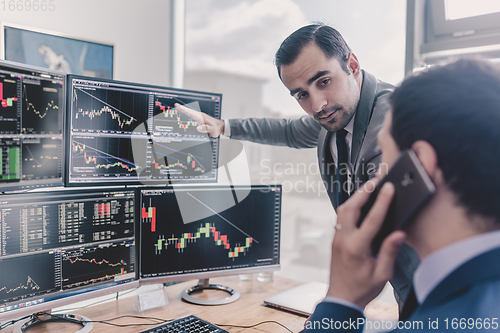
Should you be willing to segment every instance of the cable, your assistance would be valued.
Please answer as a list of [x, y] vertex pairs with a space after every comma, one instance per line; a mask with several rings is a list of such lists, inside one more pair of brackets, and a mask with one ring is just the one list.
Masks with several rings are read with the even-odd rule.
[[[105, 320], [87, 321], [82, 320], [77, 322], [82, 324], [89, 323], [99, 323], [117, 327], [141, 326], [157, 325], [169, 322], [175, 319], [165, 319], [153, 317], [149, 317], [130, 315], [124, 315]], [[145, 323], [125, 324], [120, 324], [110, 323], [110, 322], [121, 318], [131, 318], [151, 320], [155, 320], [158, 322], [150, 323]], [[58, 315], [51, 315], [51, 317], [63, 320], [68, 320], [68, 318], [63, 318]]]
[[[154, 317], [150, 317], [131, 315], [124, 315], [105, 320], [87, 321], [83, 321], [72, 320], [68, 318], [61, 317], [61, 315], [55, 314], [50, 314], [44, 313], [54, 319], [65, 320], [76, 323], [84, 324], [87, 323], [99, 323], [117, 327], [143, 326], [158, 325], [170, 322], [176, 319], [165, 319]], [[219, 326], [231, 327], [249, 329], [263, 324], [270, 323], [276, 324], [282, 327], [289, 332], [293, 332], [284, 325], [276, 321], [265, 321], [254, 324], [248, 326], [225, 324], [213, 324]], [[148, 320], [153, 320], [157, 322], [151, 323], [143, 323], [121, 324], [117, 324], [110, 322], [122, 318], [130, 318]], [[37, 315], [30, 315], [18, 319], [7, 322], [0, 326], [0, 330], [5, 328], [27, 318], [32, 317], [36, 319]]]
[[[170, 322], [175, 319], [170, 319], [166, 320], [161, 318], [153, 317], [149, 317], [130, 315], [124, 315], [105, 320], [93, 321], [81, 321], [82, 324], [91, 322], [94, 323], [99, 323], [119, 327], [139, 326], [156, 325]], [[153, 323], [147, 323], [125, 324], [115, 324], [110, 322], [121, 318], [133, 318], [140, 319], [155, 320], [159, 322]], [[294, 333], [284, 325], [276, 321], [264, 321], [253, 325], [247, 326], [236, 325], [226, 324], [214, 324], [212, 325], [221, 326], [241, 328], [245, 328], [246, 329], [255, 327], [263, 324], [270, 323], [276, 324], [282, 327], [289, 332]]]
[[0, 326], [0, 330], [2, 330], [7, 327], [12, 325], [20, 321], [30, 317], [32, 315], [29, 315], [9, 321], [6, 322], [1, 325]]
[[264, 321], [253, 325], [247, 326], [236, 325], [226, 324], [215, 324], [214, 322], [214, 325], [219, 326], [234, 327], [239, 328], [243, 328], [247, 329], [249, 328], [253, 328], [262, 324], [269, 323], [273, 323], [278, 325], [282, 327], [288, 331], [294, 333], [291, 330], [282, 324], [276, 321]]

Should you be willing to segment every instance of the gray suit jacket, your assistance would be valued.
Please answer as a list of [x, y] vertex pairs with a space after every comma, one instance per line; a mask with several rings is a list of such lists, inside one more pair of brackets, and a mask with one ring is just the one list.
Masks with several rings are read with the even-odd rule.
[[[231, 129], [231, 139], [246, 140], [258, 143], [296, 148], [310, 148], [317, 147], [317, 154], [321, 175], [332, 204], [337, 209], [337, 184], [336, 167], [332, 159], [330, 151], [330, 132], [323, 128], [311, 117], [307, 115], [295, 120], [283, 119], [261, 118], [233, 119], [229, 120]], [[379, 165], [381, 155], [377, 145], [377, 136], [383, 124], [386, 112], [390, 109], [389, 96], [394, 89], [392, 85], [378, 80], [372, 75], [363, 70], [363, 81], [360, 94], [360, 98], [355, 116], [352, 143], [350, 167], [353, 185], [356, 190], [369, 179], [375, 175]], [[404, 247], [398, 261], [395, 279], [391, 282], [398, 296], [400, 304], [406, 299], [411, 285], [413, 273], [419, 261], [417, 255], [408, 247]]]

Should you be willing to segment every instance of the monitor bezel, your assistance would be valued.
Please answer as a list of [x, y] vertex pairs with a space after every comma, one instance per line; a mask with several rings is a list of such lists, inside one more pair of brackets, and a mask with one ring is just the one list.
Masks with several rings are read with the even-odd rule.
[[[113, 281], [96, 285], [92, 285], [87, 288], [83, 287], [76, 290], [67, 290], [59, 293], [58, 291], [28, 298], [25, 300], [20, 300], [15, 302], [14, 306], [27, 302], [33, 299], [37, 299], [53, 297], [59, 297], [38, 304], [25, 307], [21, 307], [4, 312], [0, 312], [0, 322], [3, 321], [22, 317], [28, 315], [49, 310], [94, 298], [103, 296], [139, 287], [138, 272], [136, 233], [137, 227], [136, 215], [134, 211], [134, 235], [135, 249], [134, 254], [136, 261], [133, 281], [123, 282]], [[70, 194], [87, 194], [109, 192], [121, 192], [125, 191], [134, 192], [134, 204], [135, 206], [137, 192], [135, 188], [123, 187], [99, 187], [97, 188], [84, 188], [80, 189], [72, 188], [63, 188], [55, 190], [43, 191], [34, 191], [22, 193], [13, 193], [4, 195], [7, 197], [25, 197], [47, 195], [55, 197], [59, 195]]]
[[222, 94], [218, 93], [202, 91], [183, 89], [140, 83], [90, 77], [81, 75], [70, 74], [67, 76], [66, 121], [66, 155], [68, 160], [66, 161], [65, 170], [64, 186], [69, 187], [107, 186], [158, 186], [171, 187], [175, 185], [210, 184], [216, 184], [218, 181], [218, 174], [220, 147], [220, 137], [214, 138], [210, 138], [211, 141], [215, 141], [217, 145], [216, 156], [217, 165], [215, 171], [215, 179], [202, 180], [198, 179], [168, 180], [134, 180], [126, 179], [119, 181], [114, 178], [104, 181], [72, 182], [70, 178], [71, 140], [71, 128], [72, 116], [71, 111], [73, 79], [77, 79], [116, 84], [126, 85], [148, 89], [156, 90], [160, 92], [172, 91], [182, 93], [192, 93], [201, 94], [219, 97], [220, 108], [219, 117], [221, 117], [222, 109]]
[[[243, 189], [250, 188], [251, 190], [258, 189], [271, 189], [272, 187], [279, 188], [280, 197], [279, 206], [279, 232], [278, 263], [273, 265], [257, 266], [214, 271], [172, 275], [166, 275], [151, 277], [141, 277], [141, 230], [140, 209], [136, 209], [136, 247], [138, 268], [137, 272], [140, 285], [147, 285], [151, 284], [176, 282], [199, 279], [205, 279], [228, 276], [242, 274], [247, 274], [263, 272], [276, 271], [280, 270], [281, 266], [281, 216], [283, 192], [281, 184], [271, 185], [222, 185], [218, 184], [208, 185], [200, 186], [175, 186], [167, 189], [174, 190], [178, 189], [182, 190], [214, 188], [233, 189]], [[136, 199], [136, 208], [140, 206], [140, 196], [142, 190], [160, 190], [166, 188], [150, 187], [141, 187], [137, 188]]]
[[[22, 180], [17, 183], [7, 183], [4, 185], [0, 183], [0, 192], [7, 192], [23, 190], [29, 190], [43, 188], [61, 187], [65, 185], [66, 159], [66, 150], [67, 142], [66, 144], [67, 121], [66, 116], [67, 112], [66, 108], [67, 104], [67, 74], [63, 72], [41, 67], [34, 66], [0, 59], [0, 66], [9, 67], [13, 69], [42, 72], [53, 75], [61, 76], [63, 83], [63, 100], [61, 116], [62, 120], [61, 147], [61, 178], [54, 179], [54, 181], [45, 183], [29, 185], [30, 184], [22, 184]], [[8, 138], [9, 134], [2, 137]], [[30, 182], [29, 180], [24, 182]]]

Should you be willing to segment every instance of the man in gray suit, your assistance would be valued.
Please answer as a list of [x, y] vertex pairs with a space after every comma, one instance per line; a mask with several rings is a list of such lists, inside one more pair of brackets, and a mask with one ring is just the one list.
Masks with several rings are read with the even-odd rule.
[[[197, 130], [208, 133], [214, 138], [222, 134], [229, 135], [232, 139], [253, 141], [259, 143], [296, 148], [310, 148], [317, 147], [318, 160], [323, 181], [332, 204], [335, 209], [365, 182], [376, 174], [380, 161], [380, 153], [377, 147], [377, 135], [382, 126], [385, 115], [389, 108], [388, 98], [394, 87], [378, 80], [372, 75], [362, 70], [356, 57], [338, 31], [324, 24], [313, 24], [299, 29], [286, 38], [277, 51], [275, 60], [279, 76], [286, 87], [308, 115], [295, 120], [283, 119], [232, 119], [228, 121], [214, 119], [202, 113], [198, 113], [176, 104], [175, 107], [201, 123]], [[414, 268], [418, 263], [418, 259], [407, 247], [399, 257], [395, 277], [392, 282], [401, 304], [408, 292]]]

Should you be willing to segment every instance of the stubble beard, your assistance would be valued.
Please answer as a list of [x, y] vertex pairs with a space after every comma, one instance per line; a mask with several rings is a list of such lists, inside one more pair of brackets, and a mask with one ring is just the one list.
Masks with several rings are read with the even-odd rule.
[[[322, 112], [313, 118], [324, 128], [328, 131], [335, 132], [347, 126], [351, 120], [355, 113], [357, 106], [353, 106], [349, 109], [345, 109], [342, 105], [338, 106], [336, 105]], [[326, 121], [319, 118], [329, 114], [334, 111], [337, 113], [331, 121]]]

